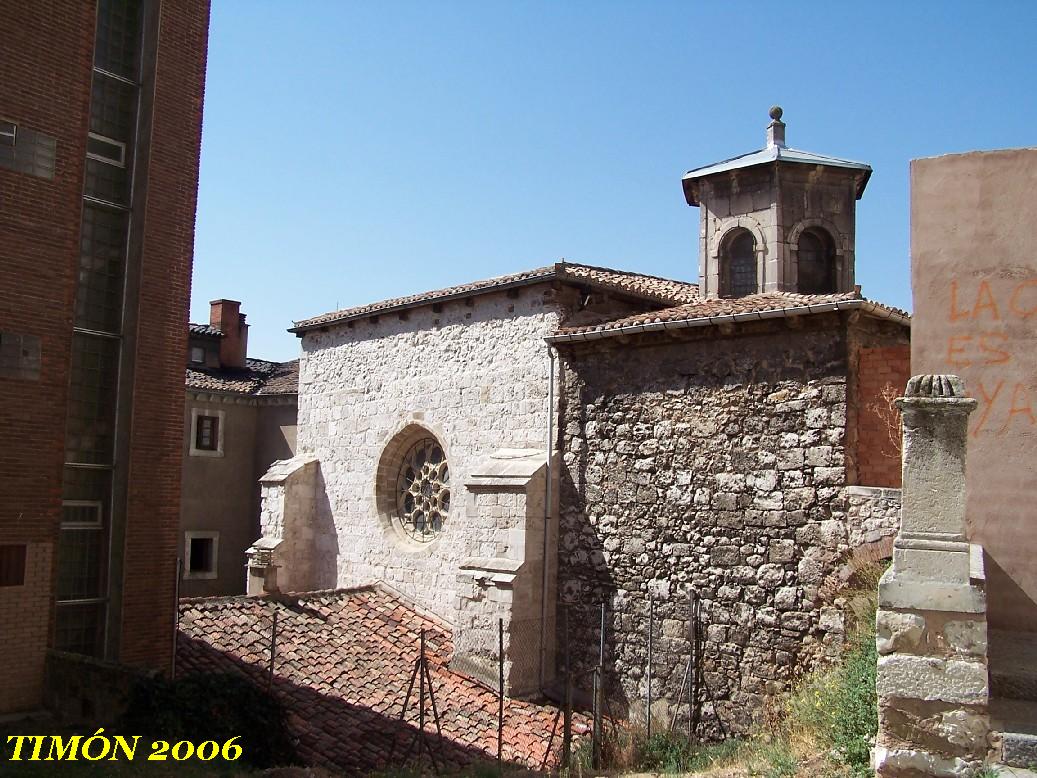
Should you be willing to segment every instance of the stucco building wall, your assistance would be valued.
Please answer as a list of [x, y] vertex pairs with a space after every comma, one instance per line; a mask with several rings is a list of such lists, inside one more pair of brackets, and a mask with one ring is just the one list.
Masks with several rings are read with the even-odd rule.
[[[259, 488], [253, 477], [257, 408], [245, 401], [211, 395], [204, 400], [189, 396], [184, 409], [183, 484], [181, 514], [182, 544], [184, 533], [195, 531], [218, 531], [217, 578], [190, 578], [186, 570], [180, 585], [180, 595], [186, 597], [209, 596], [244, 592], [245, 586], [245, 550], [255, 537], [258, 525], [256, 506]], [[191, 452], [193, 412], [215, 416], [221, 413], [222, 452]], [[177, 552], [183, 560], [188, 558], [184, 547]]]
[[1032, 186], [1037, 177], [1037, 148], [958, 154], [911, 162], [912, 282], [915, 316], [912, 358], [912, 373], [955, 374], [964, 378], [966, 392], [979, 402], [968, 426], [967, 517], [969, 538], [985, 548], [990, 626], [996, 628], [1037, 630], [1037, 567], [1032, 562], [1037, 549], [1037, 473], [1032, 464], [1037, 437], [1037, 215], [1037, 199]]

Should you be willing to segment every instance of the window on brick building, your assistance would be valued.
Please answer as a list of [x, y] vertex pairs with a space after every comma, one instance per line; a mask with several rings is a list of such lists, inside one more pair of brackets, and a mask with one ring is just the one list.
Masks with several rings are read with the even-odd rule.
[[7, 146], [12, 147], [16, 144], [17, 132], [17, 125], [11, 121], [0, 120], [0, 146]]
[[19, 586], [24, 585], [25, 579], [26, 553], [26, 544], [6, 544], [0, 546], [0, 587]]
[[60, 650], [95, 656], [101, 656], [106, 607], [107, 573], [106, 533], [104, 525], [103, 502], [95, 500], [64, 500], [58, 552], [58, 574], [56, 588], [57, 617], [54, 646]]
[[204, 364], [205, 360], [205, 351], [203, 347], [193, 346], [190, 351], [190, 361], [194, 364]]
[[87, 146], [87, 158], [101, 161], [121, 167], [125, 167], [125, 157], [126, 147], [125, 143], [92, 132], [88, 135]]
[[219, 533], [207, 531], [187, 531], [185, 535], [185, 545], [183, 575], [184, 579], [213, 579], [217, 577], [218, 550]]

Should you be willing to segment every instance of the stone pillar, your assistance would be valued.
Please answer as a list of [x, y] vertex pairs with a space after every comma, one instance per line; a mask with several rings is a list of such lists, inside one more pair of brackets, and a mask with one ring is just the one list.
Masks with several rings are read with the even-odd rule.
[[[474, 555], [460, 562], [457, 579], [458, 602], [454, 620], [454, 655], [452, 667], [496, 687], [498, 683], [499, 623], [503, 620], [505, 691], [511, 698], [538, 694], [542, 661], [547, 682], [553, 668], [555, 557], [557, 539], [545, 523], [548, 469], [545, 451], [524, 449], [501, 449], [475, 464], [466, 483], [469, 536], [467, 546]], [[544, 609], [546, 581], [548, 608]], [[543, 556], [546, 544], [549, 557]]]
[[261, 497], [260, 523], [262, 535], [246, 552], [246, 564], [248, 572], [248, 595], [272, 592], [303, 592], [325, 587], [329, 584], [319, 572], [328, 568], [329, 562], [334, 567], [334, 550], [329, 548], [327, 533], [319, 530], [317, 518], [316, 491], [320, 461], [312, 454], [301, 454], [291, 459], [275, 461], [260, 479]]
[[878, 776], [947, 776], [971, 774], [986, 759], [989, 748], [986, 612], [981, 548], [969, 544], [965, 534], [965, 475], [968, 417], [977, 402], [965, 396], [963, 383], [957, 376], [913, 376], [898, 404], [903, 416], [903, 505], [900, 531], [894, 543], [893, 565], [880, 579], [877, 624], [879, 728], [875, 757]]

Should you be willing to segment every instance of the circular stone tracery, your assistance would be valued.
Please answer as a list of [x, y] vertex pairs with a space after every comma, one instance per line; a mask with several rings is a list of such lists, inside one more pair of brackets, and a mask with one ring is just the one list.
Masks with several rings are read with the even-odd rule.
[[423, 438], [413, 445], [404, 456], [397, 480], [397, 516], [401, 529], [411, 538], [419, 542], [429, 542], [435, 539], [441, 531], [450, 506], [449, 468], [441, 446], [434, 438]]

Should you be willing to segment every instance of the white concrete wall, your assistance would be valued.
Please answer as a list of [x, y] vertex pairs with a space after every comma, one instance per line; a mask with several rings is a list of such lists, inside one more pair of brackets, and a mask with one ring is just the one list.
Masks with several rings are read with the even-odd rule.
[[[408, 311], [404, 320], [396, 313], [304, 335], [300, 373], [298, 452], [315, 454], [321, 463], [316, 492], [317, 526], [334, 527], [338, 563], [335, 580], [317, 581], [318, 586], [351, 586], [381, 579], [449, 621], [457, 610], [457, 572], [462, 561], [483, 552], [466, 512], [465, 485], [472, 467], [482, 457], [500, 448], [545, 448], [546, 437], [549, 360], [543, 337], [557, 328], [558, 312], [546, 285], [523, 288], [516, 299], [502, 293], [474, 298], [470, 307], [463, 301], [445, 303], [438, 314], [429, 307]], [[443, 444], [450, 465], [451, 509], [440, 538], [429, 544], [407, 543], [380, 512], [376, 503], [376, 472], [384, 449], [395, 435], [412, 423], [426, 426]]]

